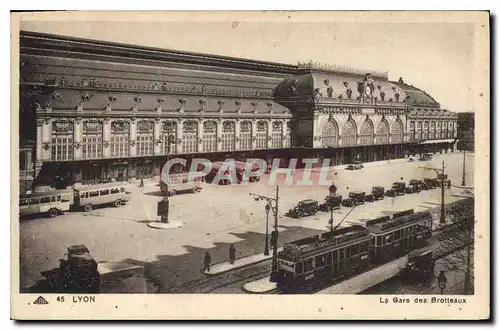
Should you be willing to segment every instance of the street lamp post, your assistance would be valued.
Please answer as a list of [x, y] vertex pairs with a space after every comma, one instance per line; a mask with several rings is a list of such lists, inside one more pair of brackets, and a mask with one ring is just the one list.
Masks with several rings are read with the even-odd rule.
[[333, 231], [333, 205], [330, 204], [329, 206], [330, 210], [330, 221], [329, 219], [330, 225], [330, 231]]
[[466, 178], [465, 169], [466, 154], [466, 150], [464, 146], [465, 145], [462, 145], [463, 151], [463, 166], [462, 181], [462, 185], [464, 188], [466, 184], [465, 181], [465, 176]]
[[271, 208], [269, 204], [266, 204], [265, 208], [266, 214], [266, 225], [265, 242], [264, 255], [267, 256], [269, 255], [269, 235], [268, 230], [269, 214], [270, 208]]
[[445, 178], [445, 173], [444, 168], [445, 170], [444, 162], [443, 160], [442, 164], [441, 177], [441, 203], [440, 218], [440, 222], [441, 224], [445, 224], [446, 220], [445, 219], [445, 207], [444, 203], [445, 187], [445, 181], [444, 176]]
[[447, 279], [445, 275], [445, 271], [440, 271], [440, 274], [437, 279], [438, 283], [438, 288], [439, 286], [440, 290], [441, 295], [442, 295], [447, 283]]
[[[258, 194], [250, 193], [248, 194], [256, 199], [254, 200], [265, 200], [269, 206], [269, 208], [273, 211], [274, 219], [274, 229], [271, 236], [271, 243], [273, 247], [272, 268], [270, 276], [270, 282], [277, 282], [278, 268], [277, 270], [278, 260], [278, 221], [279, 199], [279, 186], [276, 186], [276, 195], [274, 198], [265, 196]], [[272, 205], [274, 201], [274, 206]]]

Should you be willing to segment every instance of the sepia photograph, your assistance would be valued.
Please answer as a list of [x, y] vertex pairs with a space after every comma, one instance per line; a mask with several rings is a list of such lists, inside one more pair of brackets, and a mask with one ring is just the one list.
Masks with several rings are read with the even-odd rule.
[[12, 318], [28, 319], [106, 318], [141, 319], [308, 318], [329, 319], [449, 319], [487, 319], [490, 314], [490, 250], [489, 12], [152, 12], [77, 12], [12, 13], [12, 121], [11, 228], [12, 244]]

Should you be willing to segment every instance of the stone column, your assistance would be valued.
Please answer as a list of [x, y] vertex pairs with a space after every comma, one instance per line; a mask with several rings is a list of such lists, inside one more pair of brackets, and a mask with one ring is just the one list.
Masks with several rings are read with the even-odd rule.
[[240, 122], [242, 122], [238, 119], [237, 118], [234, 122], [235, 126], [235, 136], [236, 140], [235, 141], [235, 150], [240, 150]]
[[251, 149], [254, 150], [256, 149], [256, 141], [257, 123], [258, 121], [254, 119], [253, 121], [252, 119], [252, 124], [251, 133], [252, 137], [251, 138]]
[[111, 140], [110, 142], [111, 136], [111, 124], [109, 119], [106, 119], [103, 123], [103, 142], [104, 140], [103, 147], [103, 158], [109, 158], [111, 153], [110, 150], [110, 146]]
[[216, 151], [221, 151], [222, 149], [222, 130], [223, 126], [222, 124], [223, 122], [220, 117], [216, 122], [217, 127], [216, 136]]
[[77, 118], [74, 122], [74, 160], [78, 160], [82, 159], [82, 147], [81, 143], [82, 141], [83, 123], [81, 118]]
[[271, 147], [271, 141], [270, 137], [272, 136], [272, 120], [268, 119], [267, 122], [267, 149], [270, 149]]
[[134, 144], [130, 143], [130, 150], [129, 155], [133, 157], [134, 156], [136, 156], [137, 152], [137, 128], [136, 123], [137, 125], [137, 119], [133, 118], [129, 123], [130, 123], [130, 141], [134, 141]]
[[[183, 137], [183, 121], [182, 119], [178, 119], [176, 125], [176, 135], [178, 140], [181, 141], [182, 141]], [[175, 141], [175, 145], [174, 147], [176, 151], [177, 154], [180, 154], [182, 151], [182, 143], [178, 143], [178, 141]]]
[[43, 160], [43, 142], [44, 144], [43, 135], [43, 130], [44, 120], [42, 119], [37, 119], [36, 143], [36, 151], [35, 153], [36, 161], [39, 162]]
[[203, 147], [203, 143], [200, 143], [199, 141], [202, 141], [203, 139], [203, 125], [205, 120], [201, 119], [197, 121], [198, 125], [197, 124], [198, 134], [197, 133], [198, 138], [198, 152], [202, 152], [204, 151]]
[[160, 141], [161, 126], [161, 122], [159, 118], [157, 118], [154, 122], [154, 138], [153, 136], [154, 155], [160, 155], [161, 153], [161, 143], [158, 143], [159, 139]]

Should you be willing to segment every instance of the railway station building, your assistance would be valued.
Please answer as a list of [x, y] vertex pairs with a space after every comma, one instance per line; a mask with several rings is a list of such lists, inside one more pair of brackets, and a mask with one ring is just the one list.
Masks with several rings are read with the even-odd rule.
[[[160, 171], [169, 156], [187, 159], [202, 158], [218, 161], [230, 158], [243, 161], [249, 158], [282, 159], [280, 166], [286, 167], [290, 158], [308, 158], [329, 159], [331, 165], [348, 164], [357, 160], [365, 162], [399, 158], [422, 152], [453, 152], [457, 131], [457, 114], [443, 109], [433, 97], [400, 79], [396, 82], [389, 81], [387, 72], [355, 69], [309, 62], [292, 65], [136, 46], [21, 31], [20, 46], [20, 175], [21, 191], [54, 188], [65, 188], [70, 185], [91, 184], [110, 180], [131, 181], [141, 178], [159, 180]], [[179, 172], [187, 170], [176, 166], [173, 171]]]

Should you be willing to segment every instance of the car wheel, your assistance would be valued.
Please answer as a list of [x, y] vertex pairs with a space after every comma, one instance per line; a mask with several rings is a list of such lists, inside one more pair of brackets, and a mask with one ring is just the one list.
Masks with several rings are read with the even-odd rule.
[[197, 188], [193, 188], [192, 191], [193, 194], [195, 194], [199, 191], [198, 190]]
[[114, 206], [116, 207], [120, 207], [122, 205], [122, 201], [121, 200], [117, 200], [114, 202]]
[[176, 194], [176, 190], [170, 190], [169, 192], [169, 196], [175, 196]]
[[51, 209], [50, 209], [48, 213], [50, 218], [53, 218], [59, 215], [59, 211], [57, 209], [53, 208]]
[[84, 206], [84, 208], [86, 212], [90, 212], [93, 208], [94, 207], [90, 204], [88, 204]]

